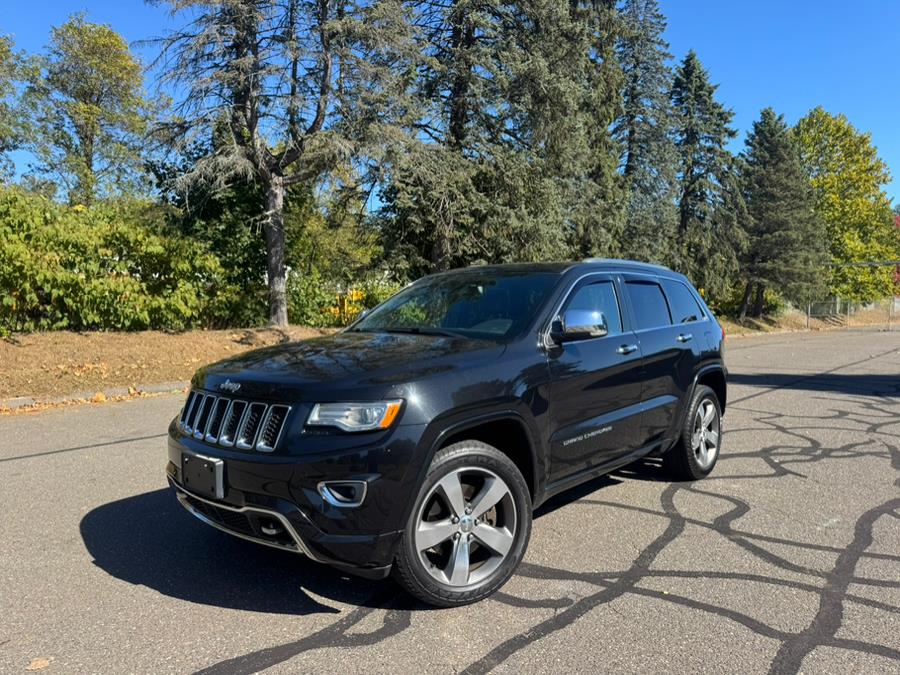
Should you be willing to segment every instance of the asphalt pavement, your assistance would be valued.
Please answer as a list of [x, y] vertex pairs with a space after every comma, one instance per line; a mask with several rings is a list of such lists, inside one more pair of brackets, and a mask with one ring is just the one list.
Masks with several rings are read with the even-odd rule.
[[653, 462], [644, 462], [589, 483], [555, 499], [538, 511], [527, 556], [517, 575], [492, 599], [457, 610], [433, 610], [416, 605], [391, 581], [373, 582], [350, 577], [296, 556], [235, 539], [197, 522], [180, 508], [164, 483], [164, 431], [183, 401], [179, 395], [0, 417], [0, 673], [22, 672], [36, 657], [51, 659], [45, 673], [460, 672], [581, 672], [900, 673], [900, 333], [846, 331], [729, 339], [725, 354], [731, 373], [723, 452], [712, 477], [697, 483], [671, 483]]

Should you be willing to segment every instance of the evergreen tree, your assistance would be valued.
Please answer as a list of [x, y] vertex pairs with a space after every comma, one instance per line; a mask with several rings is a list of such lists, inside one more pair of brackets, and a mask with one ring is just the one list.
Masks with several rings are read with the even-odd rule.
[[727, 142], [736, 135], [729, 125], [734, 114], [715, 99], [716, 86], [710, 83], [708, 74], [694, 52], [690, 50], [676, 72], [671, 95], [675, 118], [675, 140], [678, 156], [677, 197], [678, 217], [677, 225], [678, 259], [676, 264], [698, 287], [705, 288], [718, 283], [728, 271], [705, 265], [702, 261], [716, 259], [709, 248], [729, 246], [733, 237], [714, 236], [724, 234], [710, 231], [711, 221], [715, 213], [725, 206], [722, 191], [723, 180], [731, 166], [731, 159], [726, 147]]
[[760, 316], [764, 309], [764, 291], [769, 288], [790, 298], [807, 300], [823, 277], [823, 264], [826, 258], [824, 226], [813, 212], [812, 194], [802, 165], [797, 144], [783, 117], [766, 107], [747, 138], [743, 179], [745, 199], [750, 218], [748, 227], [749, 243], [741, 271], [746, 283], [740, 313], [742, 320], [749, 312], [754, 316]]
[[609, 254], [615, 250], [621, 228], [622, 180], [616, 169], [618, 152], [608, 130], [618, 111], [619, 70], [613, 50], [616, 15], [613, 1], [560, 3], [553, 0], [518, 2], [455, 0], [449, 3], [412, 2], [423, 60], [414, 87], [421, 110], [411, 129], [411, 139], [394, 154], [384, 195], [383, 227], [389, 248], [395, 248], [414, 274], [479, 261], [501, 261], [558, 258], [572, 254]]
[[[575, 206], [573, 215], [575, 236], [574, 251], [578, 256], [621, 256], [621, 244], [625, 221], [626, 188], [624, 179], [618, 170], [620, 147], [610, 130], [622, 111], [621, 93], [624, 79], [616, 53], [616, 46], [623, 28], [615, 0], [572, 0], [570, 18], [577, 25], [584, 26], [586, 47], [581, 49], [583, 56], [575, 62], [576, 69], [583, 62], [585, 77], [582, 85], [585, 98], [579, 121], [587, 130], [583, 143], [582, 155], [587, 161], [574, 167], [586, 180], [575, 182], [577, 193], [568, 195]], [[579, 86], [578, 70], [574, 70], [573, 85]]]
[[675, 146], [670, 132], [673, 123], [671, 102], [672, 74], [667, 62], [671, 59], [668, 43], [662, 37], [666, 27], [666, 19], [659, 9], [657, 0], [624, 0], [621, 11], [623, 26], [617, 51], [625, 82], [623, 89], [623, 113], [614, 125], [614, 135], [622, 149], [620, 168], [627, 182], [628, 192], [625, 230], [622, 244], [623, 254], [628, 257], [664, 263], [673, 262], [671, 244], [677, 218], [674, 190], [676, 167]]

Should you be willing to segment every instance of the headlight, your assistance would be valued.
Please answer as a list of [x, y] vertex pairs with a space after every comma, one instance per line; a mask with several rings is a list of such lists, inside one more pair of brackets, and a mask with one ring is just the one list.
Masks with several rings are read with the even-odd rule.
[[328, 403], [316, 404], [313, 408], [307, 421], [307, 425], [320, 426], [334, 426], [348, 432], [357, 432], [388, 428], [395, 420], [402, 404], [400, 400], [393, 401]]

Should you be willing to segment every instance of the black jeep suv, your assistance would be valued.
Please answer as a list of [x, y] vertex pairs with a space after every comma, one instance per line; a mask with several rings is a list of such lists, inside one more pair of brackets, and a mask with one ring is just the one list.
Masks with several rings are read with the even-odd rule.
[[682, 275], [660, 267], [626, 261], [590, 260], [583, 262], [472, 267], [422, 278], [335, 335], [257, 350], [201, 369], [195, 376], [185, 406], [169, 428], [168, 479], [183, 506], [200, 520], [239, 537], [288, 550], [363, 576], [380, 579], [391, 572], [415, 596], [433, 605], [450, 606], [476, 601], [495, 591], [510, 577], [524, 555], [532, 525], [532, 510], [552, 495], [648, 455], [659, 455], [676, 479], [698, 480], [714, 469], [721, 443], [721, 418], [726, 402], [726, 372], [722, 357], [724, 333], [701, 298]]

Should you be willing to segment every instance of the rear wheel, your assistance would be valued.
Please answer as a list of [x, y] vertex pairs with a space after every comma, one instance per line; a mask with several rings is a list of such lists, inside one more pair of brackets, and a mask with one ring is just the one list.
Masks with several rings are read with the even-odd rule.
[[721, 446], [722, 433], [721, 424], [721, 409], [718, 399], [712, 389], [704, 385], [698, 385], [695, 390], [682, 428], [679, 440], [674, 447], [664, 455], [664, 463], [666, 467], [675, 478], [681, 480], [697, 480], [709, 475], [716, 464]]
[[531, 531], [531, 500], [524, 478], [511, 460], [495, 448], [476, 441], [465, 441], [441, 450], [435, 457], [420, 491], [401, 540], [394, 570], [395, 577], [412, 595], [429, 604], [446, 607], [467, 604], [487, 597], [507, 581], [523, 557]]

